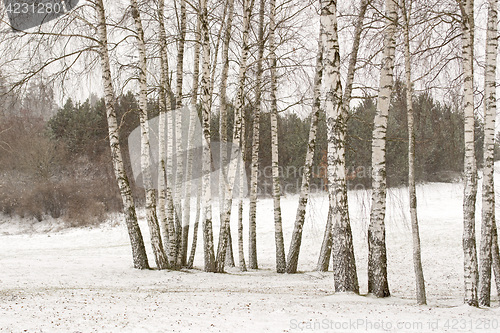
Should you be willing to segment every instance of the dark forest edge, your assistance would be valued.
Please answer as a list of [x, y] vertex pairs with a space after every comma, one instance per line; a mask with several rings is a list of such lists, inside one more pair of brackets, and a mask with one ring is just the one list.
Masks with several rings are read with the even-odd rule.
[[[81, 103], [68, 99], [61, 108], [53, 108], [53, 95], [39, 87], [29, 97], [19, 102], [11, 96], [11, 107], [0, 111], [0, 138], [2, 153], [0, 157], [0, 208], [2, 213], [9, 216], [16, 215], [41, 221], [46, 217], [61, 218], [69, 226], [95, 225], [104, 221], [107, 213], [121, 211], [121, 201], [113, 175], [108, 143], [104, 101], [94, 96]], [[414, 96], [416, 139], [416, 182], [452, 182], [460, 180], [463, 170], [463, 113], [435, 100], [427, 92]], [[347, 126], [347, 142], [346, 159], [348, 184], [351, 189], [368, 189], [371, 185], [371, 137], [376, 104], [374, 98], [366, 98], [350, 111]], [[281, 179], [282, 191], [287, 194], [299, 193], [311, 117], [302, 118], [294, 113], [281, 113], [278, 119], [278, 126]], [[389, 115], [387, 153], [387, 173], [389, 186], [407, 186], [407, 141], [406, 94], [403, 82], [395, 81]], [[116, 109], [120, 123], [120, 135], [124, 154], [128, 153], [127, 138], [133, 129], [139, 126], [138, 103], [135, 95], [130, 92], [117, 97]], [[270, 115], [265, 109], [260, 118], [261, 137], [259, 189], [260, 196], [270, 196], [272, 187], [271, 172], [271, 151], [264, 146], [270, 139]], [[312, 192], [324, 190], [326, 165], [325, 161], [326, 143], [325, 115], [321, 112], [311, 187]], [[477, 120], [476, 156], [479, 168], [483, 159], [483, 124]], [[252, 129], [250, 125], [245, 134], [247, 146], [245, 150], [247, 174], [250, 170]], [[211, 119], [211, 127], [214, 142], [219, 140], [219, 114], [214, 114]], [[158, 101], [149, 100], [149, 109], [151, 117], [158, 115]], [[245, 105], [246, 124], [252, 123], [253, 105]], [[228, 137], [232, 137], [233, 106], [229, 104]], [[140, 188], [134, 187], [134, 198], [142, 205], [144, 196]], [[500, 158], [499, 138], [495, 150], [495, 161]], [[40, 112], [55, 113], [50, 109], [56, 109], [55, 114], [47, 120]], [[130, 173], [129, 158], [125, 156], [126, 165]]]

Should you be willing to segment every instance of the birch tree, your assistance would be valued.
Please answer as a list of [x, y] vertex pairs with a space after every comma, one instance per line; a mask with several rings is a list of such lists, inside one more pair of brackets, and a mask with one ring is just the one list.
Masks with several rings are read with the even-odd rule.
[[149, 136], [148, 114], [147, 105], [147, 87], [146, 74], [147, 70], [146, 57], [146, 51], [143, 27], [139, 11], [138, 5], [136, 0], [131, 0], [131, 13], [135, 23], [137, 47], [139, 54], [139, 98], [141, 133], [141, 162], [142, 178], [146, 194], [146, 217], [150, 231], [151, 237], [151, 243], [156, 262], [158, 269], [163, 269], [168, 268], [168, 262], [163, 247], [160, 230], [156, 213], [156, 196], [151, 175], [151, 166]]
[[179, 109], [181, 108], [183, 104], [182, 99], [183, 95], [184, 57], [185, 48], [186, 32], [186, 0], [179, 0], [180, 4], [179, 23], [179, 32], [178, 43], [177, 58], [176, 81], [176, 108]]
[[407, 4], [407, 0], [402, 0], [402, 9], [404, 22], [403, 26], [404, 40], [405, 73], [406, 75], [406, 95], [407, 111], [408, 133], [408, 183], [411, 223], [412, 229], [413, 253], [413, 259], [416, 282], [416, 290], [417, 302], [421, 305], [426, 304], [425, 282], [423, 272], [421, 257], [421, 251], [419, 229], [417, 211], [417, 202], [415, 178], [415, 140], [414, 117], [413, 103], [412, 99], [413, 93], [411, 63], [409, 25], [412, 1]]
[[[163, 228], [164, 236], [163, 238], [165, 246], [168, 246], [167, 255], [169, 262], [169, 268], [173, 269], [176, 268], [175, 255], [177, 244], [174, 222], [170, 214], [173, 205], [172, 200], [172, 194], [171, 189], [167, 183], [166, 173], [167, 175], [166, 160], [171, 155], [167, 155], [165, 138], [166, 136], [166, 112], [170, 111], [172, 103], [170, 96], [170, 85], [168, 75], [169, 70], [164, 17], [164, 0], [158, 0], [158, 7], [159, 36], [160, 54], [160, 80], [159, 99], [160, 97], [159, 105], [160, 109], [159, 118], [159, 129], [158, 134], [159, 140], [158, 191], [158, 201], [159, 223]], [[166, 207], [168, 201], [169, 212], [170, 218], [167, 218]]]
[[252, 147], [250, 185], [249, 220], [249, 269], [258, 269], [257, 251], [256, 228], [257, 198], [258, 184], [259, 162], [260, 134], [260, 118], [261, 110], [263, 65], [264, 51], [265, 45], [264, 36], [265, 0], [260, 0], [258, 38], [258, 45], [257, 66], [255, 102], [254, 108], [253, 119]]
[[[174, 201], [175, 205], [175, 213], [174, 217], [176, 221], [177, 259], [177, 266], [180, 267], [185, 263], [185, 258], [182, 246], [182, 239], [186, 238], [188, 230], [184, 224], [182, 216], [183, 212], [182, 207], [182, 201], [183, 193], [182, 189], [184, 176], [183, 177], [184, 167], [183, 163], [182, 134], [182, 120], [181, 113], [177, 111], [175, 120], [176, 156], [175, 191]], [[184, 66], [184, 59], [186, 35], [186, 0], [180, 0], [180, 7], [178, 15], [178, 25], [179, 27], [178, 38], [176, 80], [176, 96], [175, 98], [177, 110], [181, 109], [183, 104], [183, 88]]]
[[[347, 118], [350, 102], [352, 97], [353, 85], [361, 39], [361, 35], [363, 31], [363, 24], [367, 8], [371, 0], [361, 0], [360, 8], [356, 20], [352, 48], [349, 60], [348, 70], [344, 94], [342, 101], [344, 117]], [[331, 235], [331, 220], [328, 216], [323, 240], [318, 261], [317, 268], [318, 271], [328, 271], [329, 260], [331, 256], [331, 248], [332, 244]], [[330, 216], [331, 212], [329, 211], [328, 215]]]
[[141, 231], [138, 223], [134, 201], [123, 161], [122, 153], [119, 140], [119, 130], [115, 107], [115, 97], [111, 73], [111, 69], [109, 56], [107, 32], [105, 8], [102, 0], [96, 0], [94, 4], [98, 20], [97, 30], [99, 42], [98, 45], [104, 90], [110, 147], [115, 177], [118, 184], [123, 205], [123, 211], [131, 244], [134, 268], [141, 269], [149, 269], [149, 265]]
[[286, 269], [286, 264], [282, 226], [281, 207], [280, 199], [281, 195], [281, 191], [279, 171], [278, 134], [278, 120], [277, 99], [276, 95], [277, 91], [277, 62], [275, 38], [276, 22], [275, 14], [276, 10], [275, 0], [269, 1], [270, 9], [270, 13], [269, 18], [270, 22], [269, 35], [269, 47], [270, 51], [269, 58], [270, 62], [271, 82], [270, 96], [271, 102], [271, 112], [270, 116], [271, 124], [271, 141], [272, 163], [273, 202], [274, 210], [275, 237], [276, 255], [276, 269], [278, 273], [284, 273]]
[[[191, 117], [189, 123], [189, 134], [187, 148], [185, 179], [185, 190], [183, 210], [183, 227], [181, 251], [182, 251], [183, 263], [187, 261], [188, 241], [189, 239], [191, 200], [193, 165], [194, 150], [193, 145], [195, 137], [195, 123], [198, 119], [197, 112], [190, 112]], [[198, 89], [199, 79], [200, 55], [201, 42], [200, 39], [201, 21], [199, 13], [197, 19], [194, 43], [193, 79], [190, 104], [195, 111], [197, 108]], [[196, 217], [194, 225], [191, 251], [187, 265], [187, 266], [192, 269], [197, 242], [198, 227], [200, 215], [199, 209], [201, 195], [200, 190], [198, 190], [196, 212]], [[197, 187], [200, 187], [199, 182]]]
[[210, 131], [210, 107], [211, 103], [210, 86], [210, 41], [208, 15], [207, 0], [200, 0], [200, 7], [201, 27], [202, 58], [201, 92], [202, 122], [203, 140], [203, 191], [203, 228], [204, 250], [204, 266], [206, 272], [215, 272], [216, 268], [215, 261], [212, 220], [211, 179], [211, 161], [212, 159], [210, 147], [211, 138]]
[[[236, 103], [234, 121], [233, 137], [232, 144], [235, 149], [231, 152], [233, 156], [239, 155], [241, 151], [240, 145], [241, 141], [242, 123], [243, 119], [244, 91], [246, 78], [248, 54], [250, 47], [248, 41], [249, 36], [251, 13], [252, 15], [253, 0], [244, 0], [243, 5], [244, 16], [243, 21], [243, 37], [240, 61], [240, 66], [238, 80], [238, 89], [236, 99]], [[227, 174], [222, 181], [224, 181], [226, 189], [225, 192], [226, 196], [224, 204], [224, 221], [221, 222], [217, 255], [217, 272], [223, 272], [224, 268], [228, 234], [228, 229], [232, 204], [233, 189], [237, 168], [236, 163], [237, 159], [233, 157], [229, 165]]]
[[321, 16], [320, 23], [322, 31], [323, 57], [323, 66], [324, 70], [323, 77], [322, 93], [326, 114], [328, 149], [328, 184], [330, 217], [332, 228], [332, 249], [335, 292], [345, 292], [349, 291], [359, 293], [359, 288], [356, 269], [352, 236], [349, 218], [347, 196], [347, 190], [345, 170], [345, 134], [346, 120], [342, 111], [342, 87], [340, 77], [340, 56], [336, 15], [337, 1], [321, 0]]
[[302, 237], [302, 232], [305, 219], [306, 208], [309, 194], [309, 188], [316, 141], [316, 135], [319, 117], [321, 110], [321, 86], [323, 71], [323, 49], [321, 35], [321, 31], [318, 43], [318, 53], [316, 61], [316, 72], [314, 82], [314, 102], [308, 141], [307, 151], [301, 185], [299, 200], [299, 205], [297, 209], [295, 223], [287, 259], [286, 268], [286, 272], [290, 274], [297, 272], [297, 268], [300, 248]]
[[[229, 68], [229, 50], [230, 44], [234, 10], [234, 0], [229, 0], [227, 3], [227, 18], [222, 47], [222, 70], [220, 82], [220, 125], [219, 129], [220, 137], [220, 181], [219, 194], [221, 217], [221, 221], [225, 221], [226, 217], [226, 212], [224, 208], [226, 189], [226, 185], [224, 179], [226, 172], [227, 159], [228, 131], [227, 88]], [[232, 247], [230, 226], [228, 225], [228, 235], [227, 254], [228, 259], [233, 259], [230, 263], [234, 265], [234, 259], [232, 257]]]
[[490, 306], [491, 284], [492, 258], [492, 229], [495, 222], [495, 202], [494, 169], [495, 131], [496, 109], [496, 68], [498, 47], [497, 24], [497, 20], [498, 0], [488, 0], [488, 14], [486, 38], [486, 61], [484, 95], [484, 143], [483, 156], [484, 160], [483, 165], [482, 202], [482, 219], [481, 234], [479, 276], [479, 305], [484, 306]]
[[478, 306], [478, 269], [475, 232], [475, 208], [477, 189], [477, 176], [475, 150], [474, 144], [475, 138], [474, 93], [474, 77], [473, 73], [474, 51], [474, 0], [457, 0], [460, 8], [462, 33], [462, 60], [464, 83], [464, 143], [465, 147], [464, 160], [464, 188], [463, 211], [463, 222], [464, 226], [463, 233], [464, 269], [464, 281], [465, 289], [464, 302], [471, 306]]
[[372, 200], [370, 218], [370, 222], [368, 230], [368, 292], [378, 297], [388, 297], [390, 295], [387, 277], [387, 257], [385, 239], [386, 186], [386, 138], [388, 114], [393, 83], [394, 56], [395, 50], [395, 35], [397, 15], [395, 0], [385, 0], [386, 28], [384, 34], [384, 45], [383, 58], [376, 114], [375, 113], [372, 146]]

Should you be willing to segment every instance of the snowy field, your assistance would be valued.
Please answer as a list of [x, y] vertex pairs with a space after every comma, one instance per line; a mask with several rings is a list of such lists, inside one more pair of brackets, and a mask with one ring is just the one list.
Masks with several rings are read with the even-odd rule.
[[[51, 221], [31, 224], [0, 216], [0, 331], [7, 332], [500, 332], [500, 312], [495, 286], [492, 309], [475, 309], [462, 305], [463, 292], [461, 235], [462, 231], [462, 186], [458, 184], [435, 184], [418, 185], [419, 214], [421, 230], [423, 267], [426, 280], [428, 306], [416, 306], [409, 215], [406, 189], [393, 189], [388, 192], [387, 241], [389, 282], [392, 296], [386, 299], [333, 293], [333, 277], [331, 272], [323, 273], [314, 272], [322, 240], [328, 205], [326, 195], [313, 195], [308, 210], [299, 265], [300, 274], [281, 275], [274, 273], [274, 238], [271, 199], [261, 199], [258, 204], [258, 242], [259, 270], [242, 273], [237, 268], [228, 270], [227, 274], [203, 273], [202, 237], [200, 232], [195, 269], [176, 272], [151, 270], [141, 271], [132, 268], [130, 249], [126, 229], [118, 215], [97, 228], [55, 230]], [[369, 207], [369, 192], [357, 191], [349, 193], [353, 234], [361, 293], [367, 293], [367, 242], [366, 235]], [[289, 195], [282, 199], [286, 251], [293, 227], [298, 196]], [[146, 242], [149, 236], [142, 211], [141, 225]], [[154, 265], [152, 255], [149, 251], [150, 264]], [[237, 248], [234, 242], [235, 258], [237, 263]], [[233, 240], [238, 239], [233, 226]], [[218, 224], [213, 228], [217, 236]], [[245, 237], [249, 228], [245, 224]], [[480, 210], [478, 205], [478, 230]]]

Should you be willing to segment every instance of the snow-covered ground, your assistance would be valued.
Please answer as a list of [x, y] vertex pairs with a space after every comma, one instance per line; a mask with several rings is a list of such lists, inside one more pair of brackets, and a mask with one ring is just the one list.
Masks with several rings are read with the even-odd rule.
[[[54, 230], [51, 221], [30, 225], [5, 217], [0, 217], [0, 331], [15, 332], [323, 332], [500, 332], [500, 312], [497, 296], [491, 309], [475, 309], [462, 305], [463, 292], [461, 235], [462, 231], [462, 186], [458, 184], [434, 184], [418, 185], [418, 198], [424, 270], [429, 305], [416, 306], [407, 194], [406, 189], [391, 189], [388, 194], [387, 239], [389, 282], [392, 296], [386, 299], [333, 293], [333, 277], [331, 272], [323, 273], [314, 272], [323, 235], [328, 203], [324, 195], [313, 195], [308, 210], [299, 265], [300, 274], [282, 275], [274, 273], [274, 238], [271, 199], [259, 200], [257, 217], [259, 270], [242, 273], [237, 269], [229, 269], [227, 274], [203, 273], [202, 237], [200, 232], [195, 269], [178, 272], [152, 270], [140, 271], [132, 268], [127, 231], [118, 216], [98, 228]], [[349, 195], [358, 274], [362, 295], [367, 293], [367, 230], [369, 206], [369, 192], [353, 191]], [[284, 196], [282, 202], [286, 249], [292, 232], [298, 196]], [[146, 242], [149, 236], [142, 212], [141, 224]], [[236, 227], [232, 227], [233, 240], [237, 240]], [[153, 255], [149, 251], [150, 262], [153, 266]], [[481, 212], [478, 206], [478, 227]], [[213, 228], [217, 236], [218, 224]], [[244, 217], [248, 218], [247, 206]], [[234, 248], [237, 262], [236, 242]]]

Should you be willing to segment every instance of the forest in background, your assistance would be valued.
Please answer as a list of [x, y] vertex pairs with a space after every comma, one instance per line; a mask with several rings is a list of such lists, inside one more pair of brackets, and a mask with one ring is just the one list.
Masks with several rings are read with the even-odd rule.
[[[36, 219], [40, 221], [46, 217], [59, 218], [70, 226], [94, 225], [105, 221], [105, 214], [122, 210], [111, 166], [104, 100], [94, 96], [81, 103], [69, 98], [62, 108], [55, 107], [50, 89], [44, 90], [39, 84], [31, 92], [30, 99], [21, 99], [10, 96], [4, 105], [10, 103], [13, 107], [9, 109], [2, 108], [0, 126], [0, 140], [3, 152], [0, 156], [0, 167], [1, 177], [0, 208], [4, 214]], [[417, 155], [416, 176], [418, 182], [455, 182], [461, 180], [463, 169], [463, 115], [452, 107], [434, 100], [429, 94], [423, 93], [413, 97], [417, 122]], [[346, 160], [347, 170], [350, 177], [348, 184], [351, 189], [369, 189], [371, 185], [371, 136], [376, 103], [373, 99], [368, 98], [350, 111], [347, 127]], [[289, 112], [279, 114], [278, 125], [281, 183], [283, 194], [297, 194], [300, 190], [310, 122], [310, 116], [305, 118]], [[407, 186], [408, 162], [406, 158], [408, 149], [405, 87], [399, 81], [395, 87], [392, 99], [388, 130], [388, 186]], [[138, 103], [133, 93], [129, 92], [117, 98], [116, 110], [120, 123], [120, 134], [124, 152], [128, 155], [128, 136], [139, 124]], [[261, 114], [261, 148], [259, 158], [259, 196], [271, 196], [271, 151], [265, 147], [270, 140], [269, 112]], [[312, 191], [325, 191], [324, 172], [324, 158], [326, 150], [326, 127], [324, 113], [320, 118], [316, 153], [314, 159], [314, 170]], [[246, 169], [250, 172], [252, 127], [246, 131]], [[482, 160], [482, 123], [477, 121], [478, 136], [476, 143], [478, 166]], [[214, 142], [219, 140], [219, 114], [215, 113], [211, 119], [211, 129]], [[148, 106], [151, 119], [159, 114], [158, 101], [150, 100]], [[252, 105], [245, 105], [245, 123], [253, 123]], [[142, 188], [134, 187], [135, 199], [144, 204]], [[228, 136], [232, 138], [233, 112], [229, 112], [229, 125]], [[53, 116], [47, 119], [37, 112], [44, 112]], [[496, 151], [496, 161], [500, 156], [497, 140]], [[130, 161], [126, 158], [127, 169], [131, 172]], [[33, 99], [37, 100], [38, 104], [33, 105]]]

